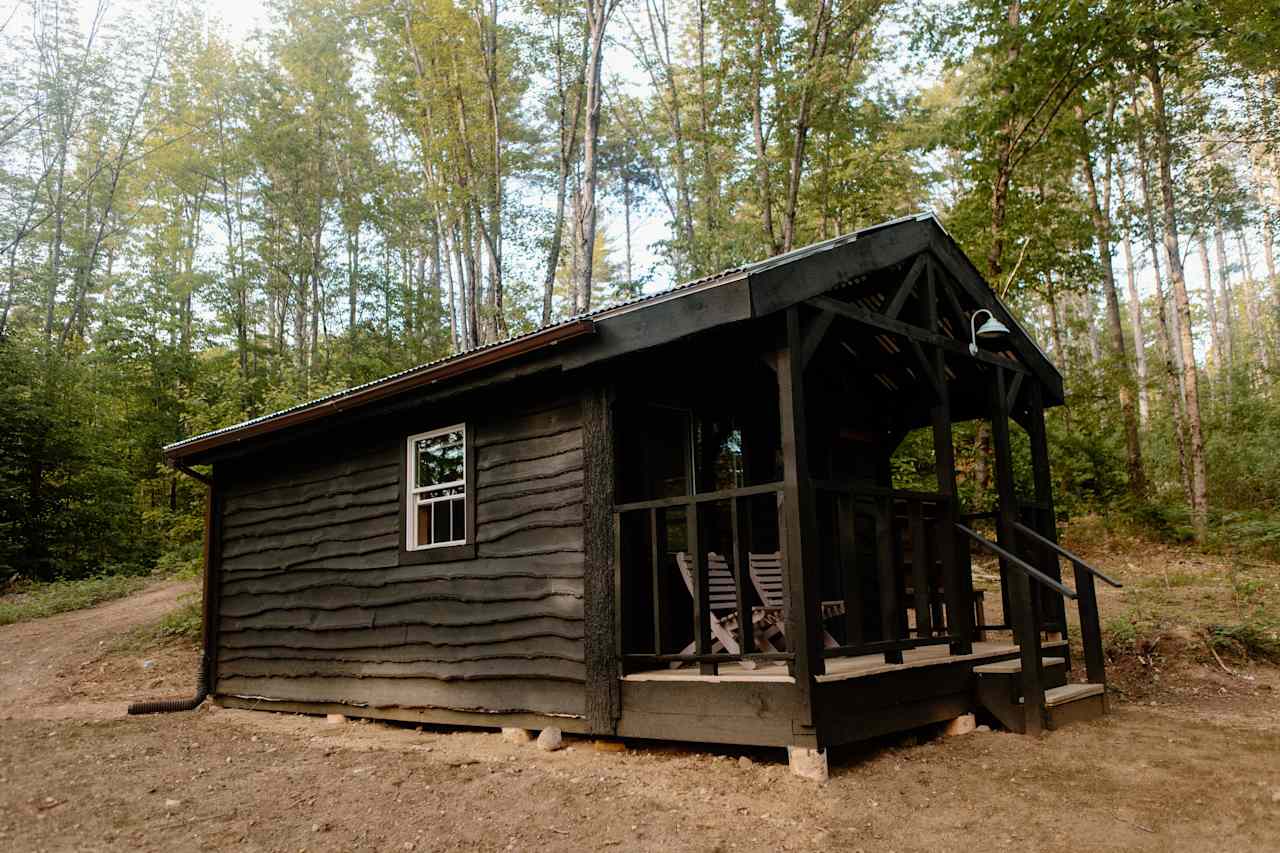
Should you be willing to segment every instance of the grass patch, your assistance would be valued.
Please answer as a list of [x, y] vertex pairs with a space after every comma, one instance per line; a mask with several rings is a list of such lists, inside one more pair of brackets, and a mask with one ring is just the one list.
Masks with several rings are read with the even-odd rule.
[[152, 580], [149, 576], [129, 575], [102, 575], [78, 580], [68, 580], [45, 583], [21, 582], [0, 599], [0, 626], [89, 607], [126, 596], [143, 588]]

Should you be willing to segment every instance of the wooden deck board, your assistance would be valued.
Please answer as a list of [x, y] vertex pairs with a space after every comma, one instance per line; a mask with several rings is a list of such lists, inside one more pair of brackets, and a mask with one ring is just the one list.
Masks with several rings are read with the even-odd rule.
[[[964, 662], [980, 662], [1018, 654], [1018, 647], [1009, 641], [982, 641], [974, 643], [973, 654], [952, 656], [945, 645], [928, 646], [905, 650], [902, 664], [886, 664], [882, 654], [831, 658], [826, 661], [826, 674], [816, 677], [817, 683], [829, 683], [906, 669]], [[692, 668], [655, 670], [628, 674], [624, 679], [630, 681], [664, 681], [713, 683], [754, 681], [784, 683], [794, 683], [784, 662], [760, 664], [753, 670], [744, 669], [739, 662], [720, 664], [718, 675], [702, 675]], [[1053, 643], [1045, 643], [1046, 650], [1053, 647]]]

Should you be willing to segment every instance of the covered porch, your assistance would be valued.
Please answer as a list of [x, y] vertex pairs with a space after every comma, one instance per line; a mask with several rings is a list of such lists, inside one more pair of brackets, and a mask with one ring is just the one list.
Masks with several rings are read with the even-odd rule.
[[[978, 684], [990, 665], [1016, 682], [1016, 702], [992, 711], [1011, 727], [1034, 733], [1053, 723], [1051, 691], [1065, 684], [1071, 666], [1066, 619], [1068, 601], [1078, 601], [1089, 683], [1105, 683], [1093, 584], [1097, 571], [1057, 547], [1043, 409], [1061, 400], [1061, 379], [988, 290], [967, 283], [946, 258], [929, 251], [859, 276], [764, 316], [669, 344], [623, 371], [612, 392], [615, 503], [612, 507], [616, 643], [622, 685], [619, 733], [645, 737], [682, 714], [693, 739], [771, 743], [825, 746], [957, 716], [999, 699]], [[995, 504], [981, 509], [963, 505], [956, 479], [953, 424], [980, 419], [989, 427]], [[907, 438], [932, 450], [931, 481], [906, 484], [895, 454]], [[975, 589], [971, 559], [977, 548], [999, 557], [999, 583]], [[997, 318], [1008, 332], [971, 349], [972, 331], [984, 316]], [[1031, 470], [1016, 474], [1010, 425], [1023, 431]], [[1062, 582], [1062, 557], [1075, 567], [1075, 589]]]

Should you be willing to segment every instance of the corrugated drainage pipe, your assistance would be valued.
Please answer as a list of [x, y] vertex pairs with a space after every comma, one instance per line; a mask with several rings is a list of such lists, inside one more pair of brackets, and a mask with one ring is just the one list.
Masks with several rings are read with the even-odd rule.
[[128, 707], [128, 715], [134, 715], [187, 711], [194, 710], [208, 697], [209, 668], [207, 656], [202, 656], [200, 672], [195, 695], [191, 697], [185, 698], [140, 701], [131, 703]]

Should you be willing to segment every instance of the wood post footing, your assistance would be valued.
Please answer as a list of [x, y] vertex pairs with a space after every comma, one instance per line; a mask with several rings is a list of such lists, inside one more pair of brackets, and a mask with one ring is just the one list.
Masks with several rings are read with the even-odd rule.
[[829, 777], [827, 753], [825, 749], [818, 749], [796, 746], [787, 746], [790, 771], [795, 775], [814, 782], [825, 783]]

